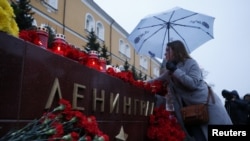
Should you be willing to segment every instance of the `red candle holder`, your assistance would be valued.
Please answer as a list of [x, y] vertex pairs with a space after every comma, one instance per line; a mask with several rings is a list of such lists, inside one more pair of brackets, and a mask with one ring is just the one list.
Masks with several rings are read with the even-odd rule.
[[79, 49], [75, 48], [77, 47], [71, 44], [69, 44], [68, 47], [68, 49], [66, 57], [67, 57], [76, 61], [79, 61]]
[[57, 54], [65, 56], [67, 55], [68, 44], [67, 43], [65, 40], [65, 35], [61, 34], [56, 34], [56, 35], [53, 42], [52, 41], [51, 47], [52, 51]]
[[47, 49], [48, 43], [48, 29], [46, 27], [42, 26], [38, 26], [36, 29], [37, 34], [39, 38], [38, 45], [39, 43], [39, 46], [44, 48]]
[[[86, 65], [87, 62], [89, 57], [87, 53], [83, 52], [85, 51], [81, 49], [77, 49], [80, 51], [78, 51], [79, 53], [78, 62], [79, 60], [80, 64]], [[97, 56], [98, 56], [98, 55], [97, 54]]]
[[100, 71], [102, 72], [106, 72], [106, 59], [104, 57], [100, 57], [99, 59], [100, 63]]
[[98, 70], [99, 70], [100, 66], [100, 63], [98, 57], [98, 52], [96, 51], [90, 51], [89, 54], [88, 59], [86, 65], [91, 68]]

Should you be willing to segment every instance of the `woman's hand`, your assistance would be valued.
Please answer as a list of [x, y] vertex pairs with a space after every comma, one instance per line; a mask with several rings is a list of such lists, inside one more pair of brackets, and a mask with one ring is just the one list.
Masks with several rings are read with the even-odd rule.
[[172, 72], [173, 72], [177, 69], [176, 65], [177, 63], [173, 61], [167, 61], [166, 65], [166, 69], [167, 69]]

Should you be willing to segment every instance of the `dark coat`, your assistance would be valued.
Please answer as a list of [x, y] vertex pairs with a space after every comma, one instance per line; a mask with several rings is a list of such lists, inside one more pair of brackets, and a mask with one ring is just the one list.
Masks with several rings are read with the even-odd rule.
[[250, 102], [245, 100], [240, 99], [236, 99], [232, 101], [227, 101], [225, 102], [225, 106], [231, 118], [233, 123], [236, 124], [244, 125], [246, 124], [250, 124]]

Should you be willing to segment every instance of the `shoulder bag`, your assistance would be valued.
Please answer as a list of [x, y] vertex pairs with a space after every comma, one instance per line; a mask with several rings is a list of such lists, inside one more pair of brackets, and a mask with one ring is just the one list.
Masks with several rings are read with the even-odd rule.
[[210, 86], [208, 86], [208, 93], [207, 102], [204, 104], [200, 104], [190, 105], [182, 108], [181, 111], [182, 116], [184, 124], [189, 125], [198, 125], [206, 123], [208, 123], [209, 119], [208, 104], [210, 96], [212, 96], [212, 99], [214, 103], [214, 96], [213, 98], [212, 93]]

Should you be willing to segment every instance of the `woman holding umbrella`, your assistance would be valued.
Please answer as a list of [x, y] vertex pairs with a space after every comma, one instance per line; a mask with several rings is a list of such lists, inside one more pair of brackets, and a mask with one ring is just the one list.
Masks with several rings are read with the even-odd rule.
[[167, 60], [166, 67], [166, 71], [157, 78], [150, 80], [149, 83], [155, 80], [168, 81], [168, 89], [173, 96], [174, 100], [174, 104], [175, 114], [177, 119], [183, 128], [183, 130], [187, 132], [188, 137], [193, 137], [197, 141], [208, 141], [208, 125], [209, 124], [220, 125], [232, 125], [232, 122], [228, 114], [219, 97], [212, 91], [213, 100], [209, 100], [208, 106], [209, 116], [209, 122], [207, 124], [197, 125], [193, 125], [185, 126], [182, 120], [180, 110], [182, 106], [195, 104], [206, 103], [208, 95], [209, 90], [209, 86], [203, 79], [202, 71], [199, 67], [198, 63], [193, 59], [189, 55], [184, 45], [181, 41], [177, 40], [177, 41], [170, 42], [167, 44], [165, 56]]

